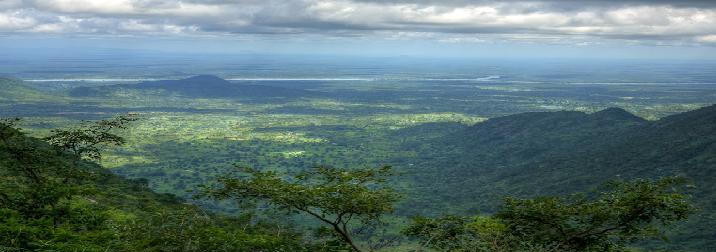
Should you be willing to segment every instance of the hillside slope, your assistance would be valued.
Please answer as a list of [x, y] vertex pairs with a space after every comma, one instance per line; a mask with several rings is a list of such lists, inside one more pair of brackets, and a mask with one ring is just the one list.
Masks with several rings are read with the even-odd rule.
[[427, 149], [413, 148], [414, 144], [407, 144], [406, 148], [416, 151], [421, 158], [411, 170], [417, 190], [413, 193], [418, 200], [405, 204], [424, 207], [414, 207], [405, 214], [429, 213], [415, 209], [449, 209], [454, 212], [489, 212], [494, 210], [500, 198], [507, 195], [530, 196], [571, 193], [592, 188], [609, 180], [635, 178], [651, 178], [672, 175], [680, 175], [691, 179], [695, 183], [694, 199], [705, 211], [676, 235], [674, 246], [697, 248], [706, 244], [716, 249], [716, 216], [712, 214], [716, 207], [716, 105], [672, 116], [656, 121], [646, 121], [620, 109], [614, 108], [591, 114], [576, 112], [558, 112], [526, 113], [491, 119], [436, 140]]
[[54, 97], [39, 90], [30, 87], [24, 84], [23, 81], [15, 79], [3, 77], [0, 77], [0, 102], [45, 102], [55, 100], [59, 97]]
[[26, 136], [5, 120], [0, 120], [0, 251], [265, 251], [279, 248], [286, 251], [301, 251], [308, 250], [298, 234], [284, 227], [276, 233], [275, 225], [261, 223], [249, 223], [249, 219], [234, 219], [206, 213], [198, 207], [189, 204], [172, 195], [155, 193], [149, 189], [146, 180], [129, 180], [116, 175], [94, 163], [86, 161], [52, 146], [41, 140]]

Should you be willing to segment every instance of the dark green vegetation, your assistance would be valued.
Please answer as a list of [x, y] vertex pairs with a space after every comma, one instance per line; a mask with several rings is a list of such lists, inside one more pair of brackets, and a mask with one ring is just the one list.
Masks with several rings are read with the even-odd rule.
[[433, 219], [418, 216], [404, 232], [408, 235], [419, 238], [422, 245], [442, 251], [629, 251], [625, 245], [646, 237], [658, 237], [663, 234], [661, 228], [685, 219], [693, 210], [687, 198], [681, 193], [685, 185], [683, 179], [675, 178], [664, 178], [657, 181], [636, 180], [631, 182], [615, 182], [608, 185], [608, 190], [603, 192], [595, 192], [590, 195], [574, 195], [567, 197], [540, 197], [532, 199], [506, 198], [500, 210], [492, 217], [480, 216], [472, 218], [449, 215]]
[[[147, 188], [146, 180], [128, 180], [112, 174], [107, 170], [94, 163], [82, 159], [82, 155], [65, 145], [75, 139], [51, 137], [52, 143], [63, 143], [52, 145], [39, 139], [28, 137], [15, 127], [13, 120], [5, 120], [0, 123], [0, 230], [0, 251], [245, 251], [274, 250], [291, 251], [308, 250], [312, 246], [301, 243], [299, 234], [288, 230], [277, 230], [275, 225], [267, 223], [250, 223], [246, 216], [236, 219], [210, 215], [195, 206], [185, 204], [173, 195], [155, 193]], [[90, 127], [111, 128], [123, 123], [121, 119], [100, 122]], [[118, 137], [104, 142], [107, 136], [119, 137], [108, 131], [102, 131], [108, 134], [92, 139], [102, 143], [113, 144]], [[93, 129], [83, 131], [90, 136]], [[64, 134], [58, 130], [58, 136]]]
[[[359, 223], [367, 227], [380, 225], [381, 217], [391, 212], [399, 194], [385, 184], [391, 173], [391, 168], [349, 170], [321, 167], [301, 173], [287, 180], [275, 172], [243, 168], [240, 173], [219, 178], [218, 185], [205, 187], [203, 194], [214, 198], [246, 200], [261, 200], [275, 205], [289, 213], [298, 212], [307, 214], [330, 226], [331, 230], [319, 229], [315, 237], [308, 239], [279, 223], [251, 222], [255, 218], [248, 213], [237, 220], [209, 214], [170, 195], [156, 194], [147, 189], [144, 180], [126, 180], [82, 158], [98, 159], [99, 145], [121, 144], [123, 140], [115, 131], [124, 128], [133, 120], [126, 117], [119, 117], [71, 130], [57, 130], [44, 141], [26, 136], [16, 128], [14, 120], [3, 120], [0, 124], [0, 174], [3, 179], [0, 190], [0, 245], [2, 251], [342, 251], [348, 250], [365, 251], [354, 237], [360, 231], [351, 224]], [[658, 234], [660, 227], [685, 219], [693, 209], [686, 196], [674, 189], [680, 180], [671, 177], [654, 182], [641, 180], [629, 183], [613, 184], [614, 190], [600, 195], [590, 202], [585, 198], [569, 198], [507, 199], [501, 211], [494, 217], [483, 217], [469, 223], [457, 216], [434, 220], [418, 218], [403, 233], [420, 238], [423, 245], [441, 250], [486, 251], [563, 251], [623, 251], [626, 244], [642, 239], [644, 235]], [[384, 238], [376, 243], [368, 242], [369, 252], [391, 245], [400, 238], [387, 242]]]
[[[628, 245], [679, 250], [709, 251], [714, 247], [713, 182], [713, 107], [669, 117], [664, 116], [705, 106], [716, 101], [716, 91], [711, 84], [619, 83], [617, 78], [606, 80], [609, 84], [562, 84], [580, 75], [538, 77], [534, 83], [522, 83], [520, 76], [507, 76], [493, 81], [463, 80], [445, 81], [436, 76], [434, 80], [326, 81], [225, 81], [206, 76], [177, 81], [145, 82], [140, 84], [91, 82], [45, 83], [14, 83], [8, 86], [34, 90], [12, 92], [0, 98], [0, 116], [21, 116], [28, 135], [44, 138], [53, 134], [52, 130], [76, 125], [78, 119], [105, 119], [120, 113], [137, 112], [139, 120], [122, 132], [127, 144], [103, 148], [101, 164], [115, 173], [133, 179], [145, 179], [149, 188], [189, 200], [198, 185], [214, 185], [218, 178], [233, 171], [233, 165], [262, 168], [258, 172], [274, 171], [286, 180], [319, 164], [325, 167], [377, 167], [390, 164], [398, 175], [384, 183], [405, 195], [383, 219], [385, 225], [359, 229], [356, 238], [361, 248], [393, 242], [412, 215], [438, 216], [447, 214], [491, 216], [501, 211], [503, 196], [529, 198], [546, 195], [561, 195], [590, 190], [612, 179], [655, 178], [680, 174], [694, 182], [693, 199], [699, 209], [687, 222], [670, 226], [669, 243], [652, 240]], [[206, 209], [238, 216], [254, 210], [262, 213], [236, 221], [246, 223], [276, 219], [263, 203], [239, 210], [233, 201], [217, 202], [201, 198], [193, 202]], [[255, 229], [257, 233], [286, 234], [286, 226], [296, 227], [296, 233], [306, 234], [303, 229], [320, 225], [305, 214], [295, 216], [293, 221]], [[245, 97], [239, 94], [220, 96], [216, 91], [229, 86], [255, 86], [260, 90], [291, 89], [299, 92], [271, 97], [271, 91]], [[328, 235], [304, 235], [304, 239], [320, 245], [345, 247], [328, 228]], [[87, 96], [72, 96], [83, 87], [100, 92]], [[222, 229], [232, 229], [213, 217], [201, 217]], [[204, 85], [215, 86], [210, 93], [193, 93]], [[404, 240], [399, 250], [408, 250], [415, 244]], [[575, 202], [565, 198], [563, 206], [572, 210]], [[165, 219], [182, 219], [174, 214], [166, 214]], [[496, 219], [488, 218], [485, 225], [493, 225]], [[160, 226], [157, 219], [146, 227]], [[706, 81], [708, 76], [699, 76], [696, 81]], [[183, 235], [176, 240], [192, 240]], [[155, 213], [150, 210], [137, 216]], [[530, 111], [552, 111], [521, 114]]]
[[[710, 237], [716, 236], [716, 231], [712, 228], [716, 223], [716, 198], [713, 193], [716, 189], [716, 105], [663, 118], [657, 121], [645, 121], [619, 109], [613, 108], [590, 114], [575, 112], [528, 113], [498, 118], [457, 131], [428, 145], [419, 145], [420, 161], [414, 165], [421, 169], [414, 169], [417, 186], [414, 196], [406, 205], [422, 207], [405, 209], [408, 215], [416, 213], [436, 213], [431, 209], [452, 209], [455, 213], [476, 212], [493, 212], [500, 198], [506, 195], [532, 196], [568, 193], [588, 189], [610, 179], [652, 178], [664, 176], [678, 175], [690, 178], [696, 186], [694, 197], [702, 211], [674, 237], [674, 247], [690, 247], [694, 249], [714, 246]], [[437, 197], [447, 201], [434, 201]], [[409, 143], [406, 147], [418, 145]]]
[[[399, 198], [398, 194], [392, 189], [383, 185], [392, 173], [390, 167], [383, 167], [379, 169], [345, 170], [325, 167], [318, 167], [312, 170], [300, 173], [289, 180], [282, 179], [280, 175], [272, 171], [265, 172], [250, 168], [240, 168], [243, 172], [249, 174], [249, 178], [226, 176], [219, 179], [220, 187], [207, 189], [204, 193], [211, 197], [221, 199], [235, 198], [240, 201], [249, 200], [265, 200], [289, 212], [298, 212], [309, 215], [327, 225], [335, 232], [336, 236], [356, 251], [362, 251], [354, 239], [354, 230], [359, 229], [350, 225], [358, 222], [364, 225], [376, 225], [385, 214], [393, 213], [393, 205]], [[372, 251], [382, 245], [371, 245]]]

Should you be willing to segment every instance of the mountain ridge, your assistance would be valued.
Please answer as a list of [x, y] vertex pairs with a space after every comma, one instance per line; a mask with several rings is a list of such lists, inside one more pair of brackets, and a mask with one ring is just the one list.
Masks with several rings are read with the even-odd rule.
[[159, 90], [176, 93], [183, 96], [197, 98], [268, 98], [281, 97], [286, 98], [319, 96], [319, 92], [288, 88], [263, 85], [245, 84], [239, 84], [233, 83], [213, 75], [198, 75], [187, 78], [174, 80], [147, 81], [136, 84], [123, 84], [99, 87], [80, 87], [70, 90], [70, 95], [75, 97], [92, 96], [111, 96], [113, 92], [120, 92], [123, 90]]
[[[409, 148], [416, 143], [407, 143], [406, 148], [417, 152], [419, 159], [412, 167], [415, 187], [419, 188], [414, 194], [415, 200], [406, 204], [420, 207], [413, 207], [404, 214], [431, 214], [419, 209], [451, 209], [456, 212], [491, 212], [497, 207], [495, 203], [505, 196], [531, 197], [542, 195], [565, 194], [588, 190], [611, 180], [639, 178], [655, 178], [667, 176], [684, 176], [695, 183], [694, 197], [697, 204], [708, 212], [716, 210], [716, 104], [702, 108], [652, 121], [636, 118], [620, 109], [608, 109], [590, 114], [579, 112], [533, 112], [494, 118], [452, 133], [434, 141], [431, 149]], [[708, 227], [716, 226], [716, 218], [707, 214], [695, 217], [686, 226], [706, 230], [697, 232], [699, 237], [690, 233], [688, 228], [675, 233], [674, 248], [693, 246], [710, 241], [707, 237], [716, 236], [716, 230]], [[440, 205], [434, 198], [443, 198], [454, 203], [450, 205]]]

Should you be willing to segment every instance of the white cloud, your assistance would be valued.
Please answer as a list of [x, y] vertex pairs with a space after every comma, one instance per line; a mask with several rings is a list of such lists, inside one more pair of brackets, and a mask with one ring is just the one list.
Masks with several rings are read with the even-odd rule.
[[0, 12], [0, 31], [13, 31], [31, 28], [37, 24], [37, 21], [33, 18], [29, 16], [24, 15], [21, 11], [15, 11], [13, 12]]
[[67, 13], [83, 13], [106, 14], [129, 14], [138, 12], [134, 5], [139, 1], [127, 0], [110, 0], [106, 1], [102, 0], [35, 0], [33, 1], [29, 1], [31, 6], [39, 10]]
[[483, 43], [488, 42], [487, 40], [474, 37], [449, 37], [447, 38], [443, 38], [438, 40], [439, 42], [448, 43]]
[[695, 38], [696, 41], [706, 43], [715, 43], [716, 45], [716, 34], [712, 35], [709, 35], [699, 36]]
[[[278, 0], [188, 0], [182, 1], [154, 0], [0, 0], [0, 32], [35, 32], [103, 34], [202, 34], [291, 33], [316, 34], [329, 36], [393, 34], [385, 37], [391, 39], [409, 34], [435, 34], [429, 36], [443, 42], [481, 42], [485, 34], [512, 40], [554, 41], [556, 37], [592, 37], [652, 41], [693, 41], [699, 43], [711, 43], [710, 39], [716, 32], [716, 5], [697, 8], [687, 5], [653, 4], [646, 1], [634, 1], [629, 4], [612, 4], [591, 0], [591, 4], [580, 7], [573, 2], [549, 1], [450, 1], [444, 4], [440, 1], [411, 2], [407, 1], [309, 0], [282, 1]], [[443, 35], [438, 34], [462, 34], [466, 36]]]
[[41, 24], [36, 26], [31, 29], [32, 32], [47, 33], [55, 33], [70, 32], [77, 29], [71, 29], [77, 27], [60, 23], [50, 23], [48, 24]]

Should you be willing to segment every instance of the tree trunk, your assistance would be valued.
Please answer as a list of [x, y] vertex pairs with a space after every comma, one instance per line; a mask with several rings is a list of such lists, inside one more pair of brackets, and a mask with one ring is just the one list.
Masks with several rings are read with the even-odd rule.
[[332, 224], [332, 227], [333, 226], [335, 231], [340, 234], [344, 241], [348, 243], [356, 252], [362, 252], [362, 250], [354, 243], [349, 235], [348, 236], [347, 230], [342, 230], [338, 224]]

